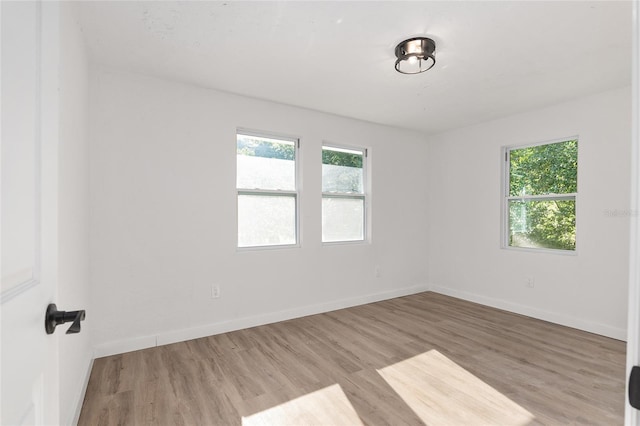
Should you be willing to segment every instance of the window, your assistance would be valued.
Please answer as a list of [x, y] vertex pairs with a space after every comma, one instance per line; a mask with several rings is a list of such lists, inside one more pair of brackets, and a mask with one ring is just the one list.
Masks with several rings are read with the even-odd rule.
[[298, 204], [296, 161], [298, 143], [297, 139], [269, 137], [243, 132], [237, 132], [237, 181], [238, 247], [281, 246], [296, 245], [298, 240], [297, 204]]
[[322, 151], [322, 242], [365, 241], [365, 210], [366, 206], [365, 193], [365, 164], [366, 150], [358, 150], [327, 146], [323, 146]]
[[506, 148], [505, 153], [505, 224], [506, 232], [505, 245], [511, 247], [576, 251], [576, 216], [578, 139], [561, 141], [520, 148]]

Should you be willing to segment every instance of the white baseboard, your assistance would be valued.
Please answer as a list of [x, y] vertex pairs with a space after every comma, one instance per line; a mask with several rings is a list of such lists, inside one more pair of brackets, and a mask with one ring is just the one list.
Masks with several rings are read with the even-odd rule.
[[76, 425], [78, 424], [81, 412], [89, 381], [95, 357], [91, 357], [81, 386], [79, 394], [77, 396], [76, 402], [76, 406], [75, 410], [73, 414], [73, 418], [71, 422], [66, 424]]
[[95, 347], [95, 354], [96, 358], [189, 340], [262, 325], [322, 313], [409, 295], [429, 291], [429, 286], [424, 284], [414, 286], [324, 303], [254, 316], [177, 330], [164, 332], [156, 335], [136, 337], [138, 338], [108, 342]]
[[500, 299], [493, 298], [472, 293], [449, 288], [432, 285], [429, 290], [437, 293], [469, 301], [523, 315], [557, 324], [574, 328], [619, 340], [626, 341], [627, 335], [626, 329], [619, 328], [574, 317], [519, 304]]
[[157, 336], [153, 335], [144, 336], [128, 339], [113, 341], [95, 346], [94, 349], [95, 358], [99, 358], [107, 356], [119, 354], [148, 348], [157, 346]]

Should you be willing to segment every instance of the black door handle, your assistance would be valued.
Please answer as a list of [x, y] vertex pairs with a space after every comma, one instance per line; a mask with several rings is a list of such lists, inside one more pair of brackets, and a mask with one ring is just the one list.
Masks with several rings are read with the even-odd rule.
[[72, 322], [72, 324], [65, 334], [70, 334], [79, 333], [81, 330], [80, 322], [84, 320], [86, 315], [85, 310], [71, 311], [58, 311], [56, 304], [49, 304], [46, 311], [45, 318], [45, 329], [47, 334], [52, 334], [55, 330], [56, 326], [69, 322]]
[[640, 366], [633, 366], [630, 375], [629, 379], [628, 394], [629, 402], [632, 407], [636, 409], [640, 409]]

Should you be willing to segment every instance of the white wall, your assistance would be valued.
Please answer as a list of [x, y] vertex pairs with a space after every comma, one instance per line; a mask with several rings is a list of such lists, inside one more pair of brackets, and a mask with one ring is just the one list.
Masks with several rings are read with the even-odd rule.
[[[432, 290], [625, 340], [627, 300], [629, 214], [638, 214], [629, 211], [630, 175], [630, 89], [625, 88], [592, 96], [544, 109], [445, 133], [429, 139], [428, 173], [430, 216], [428, 263], [429, 282]], [[501, 146], [527, 144], [552, 140], [579, 134], [579, 162], [577, 218], [577, 256], [513, 251], [500, 248], [500, 230]], [[526, 276], [535, 277], [535, 288], [526, 288], [524, 282]]]
[[82, 324], [82, 333], [65, 336], [68, 324], [60, 327], [56, 334], [59, 341], [59, 384], [60, 424], [72, 424], [77, 420], [92, 359], [91, 335], [94, 318], [94, 313], [89, 305], [89, 238], [88, 137], [88, 65], [81, 31], [75, 16], [74, 4], [60, 3], [60, 73], [59, 164], [58, 234], [59, 240], [58, 263], [58, 296], [56, 302], [60, 310], [87, 309], [87, 318]]
[[[120, 73], [96, 67], [91, 84], [91, 251], [92, 319], [98, 356], [160, 344], [424, 290], [427, 277], [424, 256], [427, 251], [426, 151], [422, 136], [406, 131], [138, 75]], [[237, 252], [236, 246], [235, 129], [239, 127], [301, 137], [300, 165], [302, 169], [301, 220], [302, 248]], [[372, 243], [329, 246], [321, 245], [321, 141], [369, 147], [372, 179]], [[221, 299], [211, 299], [211, 284], [221, 285]], [[382, 276], [375, 278], [374, 269], [379, 264]]]

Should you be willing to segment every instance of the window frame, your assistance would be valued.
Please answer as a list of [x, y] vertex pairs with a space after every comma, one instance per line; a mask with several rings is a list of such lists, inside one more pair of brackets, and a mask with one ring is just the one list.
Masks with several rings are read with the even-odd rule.
[[[331, 192], [321, 191], [321, 213], [320, 215], [321, 223], [320, 230], [321, 228], [320, 240], [322, 245], [346, 245], [368, 243], [370, 240], [369, 217], [369, 202], [370, 198], [369, 189], [368, 165], [369, 157], [369, 148], [366, 147], [340, 144], [327, 141], [323, 141], [321, 145], [321, 155], [325, 148], [337, 150], [342, 150], [360, 152], [362, 155], [363, 190], [362, 194]], [[362, 199], [363, 203], [363, 238], [359, 240], [324, 241], [323, 236], [322, 201], [326, 198], [357, 199]], [[323, 165], [321, 156], [321, 170]], [[321, 176], [321, 189], [323, 184]]]
[[[301, 238], [300, 191], [300, 167], [299, 163], [301, 142], [301, 138], [296, 136], [289, 135], [265, 131], [260, 131], [238, 127], [235, 132], [236, 146], [235, 150], [236, 154], [235, 169], [236, 185], [236, 209], [235, 213], [236, 225], [236, 230], [235, 234], [237, 251], [270, 250], [297, 248], [301, 247]], [[237, 141], [239, 135], [285, 142], [293, 143], [294, 149], [294, 190], [275, 190], [255, 188], [239, 188], [237, 181]], [[263, 196], [290, 197], [294, 198], [295, 208], [295, 224], [294, 229], [295, 243], [291, 244], [278, 244], [246, 246], [239, 246], [239, 198], [241, 195], [246, 196]]]
[[[526, 252], [554, 254], [572, 256], [578, 255], [578, 193], [580, 192], [542, 195], [516, 196], [510, 196], [510, 151], [540, 146], [566, 142], [574, 140], [578, 142], [578, 159], [579, 155], [580, 138], [578, 134], [571, 136], [540, 142], [518, 145], [503, 146], [501, 150], [502, 175], [501, 190], [501, 249]], [[519, 247], [509, 245], [510, 228], [509, 230], [509, 202], [514, 200], [529, 201], [539, 201], [570, 200], [574, 200], [576, 221], [575, 224], [576, 244], [574, 250], [555, 249], [549, 248]], [[578, 163], [578, 168], [576, 178], [579, 182], [579, 172], [580, 168]]]

